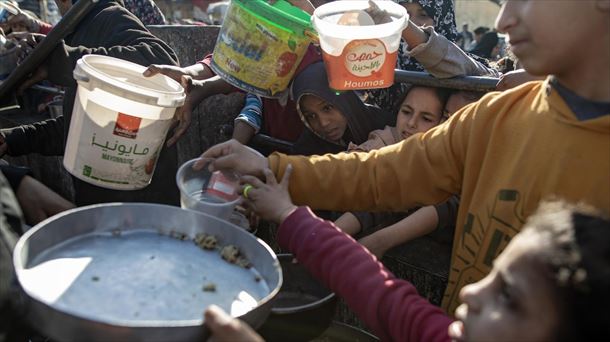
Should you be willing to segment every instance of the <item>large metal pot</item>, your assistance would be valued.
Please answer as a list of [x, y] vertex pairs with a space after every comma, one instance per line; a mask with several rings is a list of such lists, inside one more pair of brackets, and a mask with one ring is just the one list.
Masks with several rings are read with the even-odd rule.
[[[282, 273], [276, 256], [266, 244], [237, 226], [201, 213], [165, 205], [134, 203], [111, 203], [73, 209], [45, 220], [23, 235], [14, 249], [14, 265], [18, 281], [26, 298], [27, 316], [31, 324], [42, 333], [58, 341], [203, 341], [206, 335], [203, 325], [203, 311], [210, 304], [215, 303], [255, 327], [260, 326], [268, 315], [272, 301], [282, 285]], [[190, 240], [199, 233], [211, 234], [217, 237], [219, 246], [231, 244], [239, 247], [243, 255], [249, 259], [252, 267], [245, 269], [222, 260], [217, 250], [203, 250]]]
[[308, 341], [322, 334], [330, 325], [334, 316], [337, 303], [337, 296], [313, 278], [302, 265], [298, 264], [291, 254], [279, 254], [278, 258], [281, 264], [284, 282], [273, 304], [270, 315], [259, 331], [266, 341]]

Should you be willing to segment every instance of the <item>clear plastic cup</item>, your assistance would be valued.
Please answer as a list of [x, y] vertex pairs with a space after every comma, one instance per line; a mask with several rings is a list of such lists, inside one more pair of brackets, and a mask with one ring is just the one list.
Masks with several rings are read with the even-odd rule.
[[180, 191], [181, 203], [181, 208], [196, 210], [216, 217], [227, 221], [231, 216], [236, 205], [240, 202], [241, 198], [237, 192], [238, 178], [237, 174], [226, 172], [209, 172], [207, 163], [202, 169], [194, 169], [194, 164], [201, 159], [192, 159], [183, 164], [179, 169], [176, 176], [177, 185]]

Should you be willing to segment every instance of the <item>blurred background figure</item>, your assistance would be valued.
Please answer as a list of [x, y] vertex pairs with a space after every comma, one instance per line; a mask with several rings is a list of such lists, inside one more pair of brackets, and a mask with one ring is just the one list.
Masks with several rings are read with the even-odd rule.
[[481, 40], [484, 34], [488, 32], [490, 28], [486, 27], [480, 26], [473, 31], [474, 35], [474, 37], [470, 44], [470, 46], [467, 46], [466, 49], [467, 51], [471, 51]]
[[459, 47], [463, 49], [464, 49], [470, 45], [474, 38], [473, 34], [468, 29], [469, 27], [467, 23], [464, 23], [461, 32], [459, 32], [459, 36], [456, 41]]
[[485, 58], [489, 60], [495, 60], [499, 52], [499, 47], [498, 49], [499, 42], [499, 38], [497, 32], [493, 31], [484, 34], [477, 45], [473, 48], [470, 52], [478, 56]]
[[208, 6], [207, 11], [208, 19], [210, 24], [215, 25], [222, 25], [223, 20], [230, 3], [230, 1], [220, 1], [212, 3]]

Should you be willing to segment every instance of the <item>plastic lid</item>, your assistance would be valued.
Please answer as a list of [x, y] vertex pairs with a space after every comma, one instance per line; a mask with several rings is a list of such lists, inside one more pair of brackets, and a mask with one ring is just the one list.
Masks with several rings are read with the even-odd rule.
[[295, 6], [285, 0], [278, 0], [272, 5], [264, 0], [232, 0], [232, 1], [249, 10], [265, 18], [269, 21], [294, 32], [295, 34], [304, 35], [306, 31], [313, 31], [313, 27], [311, 25], [311, 18], [310, 14]]
[[158, 74], [148, 78], [142, 75], [146, 67], [124, 60], [112, 57], [100, 55], [86, 55], [78, 60], [73, 75], [79, 84], [89, 89], [99, 88], [115, 95], [142, 103], [156, 106], [174, 108], [183, 105], [186, 97], [183, 87], [179, 83], [164, 75]]

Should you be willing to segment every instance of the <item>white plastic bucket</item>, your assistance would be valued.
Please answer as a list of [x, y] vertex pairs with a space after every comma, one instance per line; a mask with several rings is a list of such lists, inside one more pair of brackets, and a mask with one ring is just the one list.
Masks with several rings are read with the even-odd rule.
[[146, 78], [142, 74], [146, 67], [113, 57], [97, 55], [87, 55], [79, 59], [73, 73], [78, 85], [63, 162], [67, 170], [76, 177], [87, 182], [101, 187], [120, 190], [134, 190], [146, 187], [151, 181], [159, 154], [176, 109], [184, 103], [185, 93], [181, 85], [163, 74]]
[[325, 4], [316, 9], [312, 17], [313, 25], [318, 34], [323, 57], [327, 71], [330, 88], [337, 90], [346, 90], [386, 88], [392, 85], [394, 81], [394, 71], [402, 32], [408, 23], [408, 15], [404, 7], [389, 0], [383, 1], [375, 0], [374, 2], [381, 10], [385, 10], [390, 14], [392, 21], [384, 24], [359, 26], [338, 25], [339, 18], [347, 12], [362, 11], [368, 8], [369, 1], [351, 1], [337, 1]]

